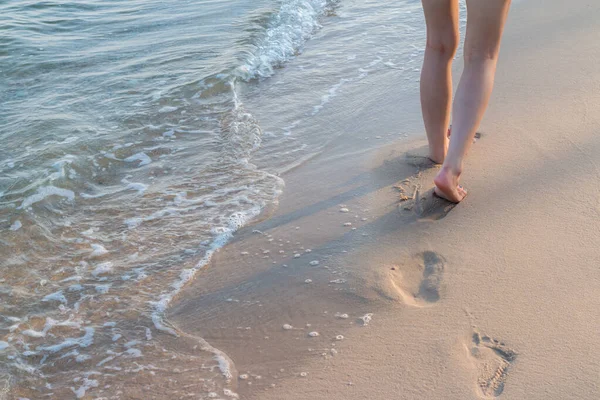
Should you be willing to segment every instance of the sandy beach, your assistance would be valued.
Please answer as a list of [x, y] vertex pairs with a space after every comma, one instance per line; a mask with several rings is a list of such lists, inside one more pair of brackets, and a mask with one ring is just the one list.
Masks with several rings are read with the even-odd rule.
[[[238, 232], [191, 284], [183, 290], [167, 314], [169, 321], [183, 331], [203, 338], [233, 360], [232, 383], [241, 399], [462, 399], [600, 399], [600, 295], [600, 135], [600, 39], [600, 3], [582, 0], [567, 3], [554, 0], [543, 3], [528, 1], [513, 3], [503, 40], [494, 93], [478, 139], [468, 158], [463, 180], [470, 193], [464, 203], [454, 206], [432, 197], [432, 179], [438, 169], [424, 158], [425, 137], [403, 139], [379, 146], [377, 137], [416, 129], [420, 123], [418, 99], [401, 92], [376, 107], [366, 99], [362, 109], [338, 111], [349, 116], [343, 129], [356, 133], [332, 143], [324, 152], [283, 175], [286, 185], [277, 207], [266, 211], [258, 221]], [[454, 78], [459, 79], [461, 60], [457, 58]]]

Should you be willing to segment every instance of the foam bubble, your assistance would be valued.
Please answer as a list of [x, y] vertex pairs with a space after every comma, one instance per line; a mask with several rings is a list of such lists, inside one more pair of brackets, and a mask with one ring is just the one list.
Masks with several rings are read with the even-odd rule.
[[105, 284], [103, 285], [96, 285], [95, 288], [96, 292], [100, 293], [101, 294], [106, 294], [110, 290], [111, 284]]
[[80, 399], [84, 397], [86, 393], [86, 391], [92, 388], [97, 387], [99, 386], [99, 382], [96, 380], [91, 380], [87, 378], [83, 378], [83, 384], [77, 389], [71, 387], [71, 389], [74, 393], [77, 399]]
[[97, 265], [95, 269], [92, 271], [92, 275], [97, 276], [103, 274], [105, 274], [111, 272], [113, 268], [113, 263], [111, 262], [105, 262]]
[[86, 361], [92, 358], [90, 355], [89, 355], [80, 354], [75, 357], [75, 361], [79, 363]]
[[138, 165], [139, 166], [143, 166], [151, 163], [152, 159], [146, 154], [144, 152], [140, 152], [128, 157], [124, 159], [124, 161], [129, 162], [131, 162], [140, 161]]
[[373, 314], [372, 313], [368, 313], [366, 314], [360, 318], [360, 320], [363, 326], [367, 326], [370, 322], [372, 318]]
[[138, 192], [138, 194], [142, 194], [147, 190], [148, 186], [148, 185], [145, 184], [140, 182], [130, 182], [123, 178], [122, 183], [127, 184], [126, 189], [129, 190], [134, 190]]
[[41, 301], [45, 302], [57, 301], [67, 305], [67, 300], [62, 291], [63, 290], [52, 293], [45, 296]]
[[90, 258], [99, 257], [108, 253], [108, 251], [102, 245], [98, 244], [91, 244], [92, 251], [90, 255]]
[[67, 348], [75, 346], [82, 347], [89, 347], [93, 342], [95, 332], [94, 328], [87, 327], [84, 329], [85, 333], [82, 337], [76, 338], [67, 338], [62, 342], [58, 344], [49, 346], [40, 346], [35, 350], [51, 353], [55, 353]]
[[160, 113], [164, 113], [173, 112], [179, 109], [177, 108], [179, 107], [171, 106], [164, 106], [157, 111]]
[[46, 186], [38, 188], [37, 193], [33, 195], [26, 197], [18, 208], [19, 209], [25, 209], [38, 202], [41, 201], [50, 196], [56, 196], [63, 197], [71, 201], [74, 200], [75, 195], [73, 191], [52, 186]]
[[325, 13], [328, 3], [324, 0], [290, 0], [282, 3], [280, 9], [272, 18], [261, 40], [259, 40], [254, 49], [247, 57], [245, 64], [239, 67], [238, 72], [246, 80], [262, 77], [268, 77], [274, 74], [274, 68], [281, 65], [295, 56], [314, 31], [319, 27], [319, 17]]
[[231, 390], [229, 389], [223, 389], [223, 392], [225, 396], [237, 399], [239, 399], [239, 395]]
[[18, 230], [22, 227], [22, 223], [18, 220], [17, 220], [10, 226], [9, 230], [13, 231], [17, 231]]

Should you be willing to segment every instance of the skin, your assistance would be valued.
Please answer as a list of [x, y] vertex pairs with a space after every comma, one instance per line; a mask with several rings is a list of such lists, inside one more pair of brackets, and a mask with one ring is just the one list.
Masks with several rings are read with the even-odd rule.
[[[451, 72], [452, 61], [458, 45], [458, 0], [422, 0], [427, 28], [427, 43], [421, 77], [421, 102], [424, 122], [429, 144], [430, 158], [435, 162], [443, 165], [434, 179], [436, 195], [458, 204], [468, 193], [459, 183], [465, 157], [471, 145], [488, 104], [493, 87], [501, 37], [510, 5], [510, 0], [467, 0], [467, 27], [464, 48], [464, 67], [452, 106], [452, 81]], [[452, 107], [452, 136], [447, 134]]]

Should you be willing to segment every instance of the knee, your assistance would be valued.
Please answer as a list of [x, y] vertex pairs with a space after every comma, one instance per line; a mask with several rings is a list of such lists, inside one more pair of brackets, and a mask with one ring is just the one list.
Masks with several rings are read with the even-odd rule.
[[445, 34], [440, 36], [436, 36], [428, 35], [426, 44], [427, 50], [436, 54], [442, 58], [449, 60], [453, 58], [456, 53], [458, 47], [459, 41], [458, 33], [450, 31]]
[[496, 62], [498, 57], [499, 49], [495, 46], [478, 46], [476, 47], [465, 47], [463, 56], [465, 63], [481, 63], [490, 61], [492, 62]]

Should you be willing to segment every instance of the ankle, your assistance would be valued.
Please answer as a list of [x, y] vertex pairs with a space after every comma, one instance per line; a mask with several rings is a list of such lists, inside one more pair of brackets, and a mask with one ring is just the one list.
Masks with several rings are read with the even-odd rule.
[[446, 174], [447, 174], [458, 177], [461, 175], [462, 171], [462, 165], [456, 165], [445, 162], [443, 164], [440, 172]]
[[443, 164], [445, 161], [446, 156], [448, 147], [447, 140], [440, 149], [440, 147], [436, 148], [430, 148], [429, 154], [429, 158], [433, 161], [439, 164]]
[[437, 164], [443, 164], [445, 159], [445, 154], [439, 154], [432, 152], [430, 152], [429, 157], [429, 159]]

